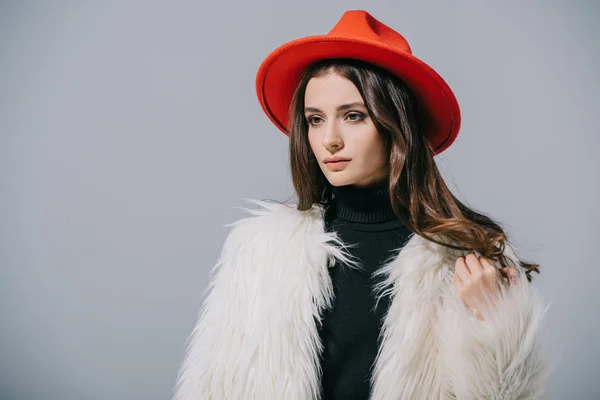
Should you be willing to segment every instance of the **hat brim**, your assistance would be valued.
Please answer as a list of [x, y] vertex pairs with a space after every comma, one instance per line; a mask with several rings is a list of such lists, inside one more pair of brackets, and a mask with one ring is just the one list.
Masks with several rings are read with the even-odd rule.
[[402, 80], [411, 89], [424, 112], [424, 133], [436, 155], [450, 146], [458, 134], [461, 118], [458, 103], [451, 89], [441, 76], [428, 65], [408, 52], [402, 52], [382, 42], [327, 36], [311, 36], [289, 42], [277, 48], [263, 61], [258, 70], [256, 78], [256, 91], [261, 106], [272, 122], [284, 133], [289, 136], [286, 126], [288, 119], [289, 106], [298, 83], [303, 73], [310, 64], [319, 60], [334, 58], [349, 58], [363, 60], [387, 69]]

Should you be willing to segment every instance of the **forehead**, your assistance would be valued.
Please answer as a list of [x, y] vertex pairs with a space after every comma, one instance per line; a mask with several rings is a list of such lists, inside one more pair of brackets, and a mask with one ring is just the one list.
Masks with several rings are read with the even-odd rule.
[[311, 78], [306, 86], [305, 97], [305, 106], [322, 108], [333, 107], [351, 102], [361, 102], [362, 99], [358, 90], [352, 82], [336, 73], [327, 73], [329, 74]]

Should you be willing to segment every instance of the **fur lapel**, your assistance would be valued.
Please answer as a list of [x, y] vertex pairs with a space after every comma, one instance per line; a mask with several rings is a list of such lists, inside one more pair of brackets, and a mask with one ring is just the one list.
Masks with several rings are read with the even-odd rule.
[[[273, 399], [306, 400], [319, 398], [319, 354], [322, 349], [317, 328], [323, 309], [332, 305], [333, 293], [328, 268], [338, 259], [350, 264], [354, 262], [335, 233], [324, 232], [323, 209], [320, 205], [301, 213], [291, 205], [249, 200], [262, 208], [257, 210], [247, 210], [252, 216], [234, 222], [217, 263], [212, 270], [206, 298], [197, 323], [187, 342], [187, 352], [176, 384], [174, 400], [208, 399]], [[371, 400], [455, 398], [449, 381], [440, 375], [444, 354], [439, 344], [440, 318], [450, 292], [454, 261], [460, 253], [413, 234], [406, 245], [378, 271], [385, 278], [378, 290], [379, 295], [389, 294], [392, 301], [384, 322], [382, 342], [374, 365]]]

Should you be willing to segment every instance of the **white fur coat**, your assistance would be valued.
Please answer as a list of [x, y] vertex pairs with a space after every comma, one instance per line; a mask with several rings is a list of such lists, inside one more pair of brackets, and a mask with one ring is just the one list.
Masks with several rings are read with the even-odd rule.
[[[334, 304], [333, 291], [328, 269], [336, 259], [351, 261], [336, 233], [324, 231], [324, 210], [320, 205], [302, 213], [290, 205], [250, 200], [262, 208], [248, 211], [251, 215], [233, 223], [219, 259], [213, 269], [197, 324], [188, 338], [185, 357], [181, 365], [174, 391], [174, 400], [319, 400], [320, 380], [319, 354], [322, 349], [317, 324], [323, 309]], [[543, 345], [546, 307], [532, 284], [528, 283], [520, 267], [520, 282], [504, 289], [496, 307], [484, 314], [485, 321], [478, 320], [459, 298], [452, 282], [456, 257], [465, 254], [412, 234], [407, 244], [381, 268], [386, 286], [380, 289], [391, 296], [391, 305], [385, 317], [380, 346], [373, 370], [371, 400], [420, 399], [537, 399], [542, 397], [545, 383], [554, 366]], [[515, 250], [507, 244], [505, 255], [516, 261]]]

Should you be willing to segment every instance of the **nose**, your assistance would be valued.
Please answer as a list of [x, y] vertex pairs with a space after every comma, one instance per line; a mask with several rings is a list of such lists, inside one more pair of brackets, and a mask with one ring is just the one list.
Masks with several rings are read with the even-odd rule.
[[343, 148], [343, 141], [337, 127], [335, 123], [332, 123], [326, 130], [325, 134], [322, 141], [322, 145], [329, 151], [339, 150], [339, 149]]

